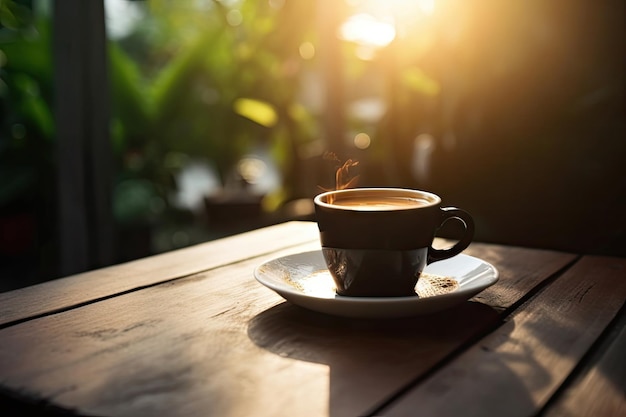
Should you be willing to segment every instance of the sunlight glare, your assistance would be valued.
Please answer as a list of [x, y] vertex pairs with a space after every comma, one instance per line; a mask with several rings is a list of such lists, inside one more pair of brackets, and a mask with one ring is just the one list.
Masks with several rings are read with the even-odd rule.
[[435, 6], [435, 0], [417, 0], [417, 4], [418, 6], [425, 15], [432, 15], [434, 14]]
[[369, 13], [375, 16], [391, 13], [397, 17], [401, 17], [405, 15], [412, 15], [417, 11], [421, 12], [421, 14], [429, 16], [433, 15], [435, 11], [435, 0], [355, 0], [348, 3], [358, 12]]
[[396, 34], [394, 25], [392, 23], [377, 19], [371, 15], [364, 13], [360, 13], [350, 17], [347, 21], [342, 24], [340, 31], [340, 35], [342, 39], [363, 45], [375, 47], [384, 47], [392, 42]]
[[414, 25], [419, 20], [432, 17], [435, 12], [435, 0], [354, 0], [349, 3], [352, 8], [353, 13], [341, 26], [339, 35], [341, 39], [356, 43], [368, 51], [371, 56], [376, 49], [386, 47], [397, 37], [402, 37], [403, 27]]

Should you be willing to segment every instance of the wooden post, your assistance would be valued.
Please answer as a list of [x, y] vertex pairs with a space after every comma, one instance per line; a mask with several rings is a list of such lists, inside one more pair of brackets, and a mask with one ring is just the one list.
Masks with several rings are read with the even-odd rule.
[[106, 62], [106, 45], [104, 5], [102, 1], [65, 0], [54, 3], [54, 36], [53, 40], [55, 93], [54, 104], [56, 124], [58, 175], [58, 222], [60, 241], [60, 275], [67, 275], [113, 263], [113, 225], [111, 205], [111, 153], [109, 135], [109, 118], [110, 106]]
[[346, 13], [343, 2], [332, 0], [322, 0], [318, 2], [319, 51], [324, 92], [323, 127], [324, 137], [328, 151], [334, 152], [341, 158], [346, 158], [345, 131], [345, 92], [343, 66], [340, 44], [337, 34]]

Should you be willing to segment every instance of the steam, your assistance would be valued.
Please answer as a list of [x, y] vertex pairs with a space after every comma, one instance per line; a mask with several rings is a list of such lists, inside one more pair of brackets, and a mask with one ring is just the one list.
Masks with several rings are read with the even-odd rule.
[[[339, 159], [335, 153], [331, 152], [326, 152], [323, 159], [339, 163], [339, 166], [335, 173], [335, 190], [341, 190], [355, 187], [357, 184], [359, 176], [354, 173], [355, 167], [359, 166], [359, 162], [348, 158], [344, 163]], [[328, 202], [333, 203], [330, 199]], [[331, 191], [329, 190], [324, 190], [325, 191]]]

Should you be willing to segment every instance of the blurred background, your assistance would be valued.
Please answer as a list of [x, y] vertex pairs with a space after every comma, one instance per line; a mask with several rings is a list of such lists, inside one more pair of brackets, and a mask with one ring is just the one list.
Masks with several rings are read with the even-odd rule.
[[314, 220], [311, 198], [321, 190], [335, 187], [335, 170], [347, 159], [357, 160], [358, 186], [393, 186], [426, 189], [442, 196], [445, 204], [467, 208], [477, 221], [477, 240], [626, 257], [626, 139], [624, 135], [624, 2], [620, 0], [315, 0], [93, 0], [1, 0], [0, 5], [0, 292], [289, 220]]

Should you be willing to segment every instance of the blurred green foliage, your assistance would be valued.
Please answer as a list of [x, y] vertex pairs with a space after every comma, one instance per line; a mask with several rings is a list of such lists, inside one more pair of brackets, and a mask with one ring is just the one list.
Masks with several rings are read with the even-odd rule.
[[121, 176], [125, 179], [149, 180], [158, 196], [167, 204], [169, 195], [176, 186], [173, 178], [189, 158], [203, 159], [211, 164], [223, 183], [227, 182], [237, 161], [254, 146], [269, 148], [274, 159], [281, 167], [286, 179], [284, 186], [289, 188], [289, 171], [297, 144], [311, 140], [315, 125], [313, 117], [306, 112], [298, 111], [299, 73], [304, 63], [298, 52], [298, 46], [308, 37], [313, 36], [310, 19], [312, 5], [287, 2], [279, 8], [272, 7], [270, 3], [246, 0], [237, 2], [204, 2], [204, 7], [198, 7], [197, 2], [187, 0], [179, 2], [153, 1], [144, 4], [145, 15], [129, 35], [109, 44], [110, 70], [113, 89], [113, 141], [120, 163]]
[[0, 208], [11, 206], [17, 202], [37, 200], [46, 194], [45, 189], [49, 187], [52, 175], [54, 123], [51, 105], [52, 91], [52, 60], [49, 43], [50, 35], [50, 21], [45, 19], [35, 19], [27, 7], [8, 1], [3, 1], [0, 5], [0, 95], [0, 179]]
[[[144, 9], [142, 17], [125, 37], [108, 41], [108, 66], [112, 102], [110, 130], [112, 152], [115, 163], [113, 210], [118, 227], [124, 229], [171, 222], [168, 218], [180, 219], [180, 214], [170, 203], [177, 189], [176, 176], [189, 160], [200, 159], [211, 165], [225, 186], [239, 159], [253, 148], [260, 147], [269, 152], [284, 174], [283, 187], [274, 193], [273, 208], [294, 193], [290, 172], [298, 144], [307, 143], [314, 136], [316, 123], [313, 115], [299, 104], [299, 74], [303, 67], [312, 64], [299, 57], [298, 46], [305, 40], [314, 40], [311, 18], [313, 3], [238, 1], [176, 1], [134, 2]], [[56, 228], [56, 142], [55, 137], [52, 40], [53, 18], [49, 2], [0, 0], [0, 212], [32, 212], [38, 241], [36, 251], [54, 247]]]
[[[145, 15], [124, 38], [109, 42], [108, 52], [112, 99], [111, 140], [117, 163], [118, 183], [122, 183], [116, 212], [120, 221], [134, 221], [139, 216], [152, 217], [155, 212], [136, 205], [136, 210], [129, 209], [135, 199], [128, 198], [128, 180], [135, 181], [140, 194], [153, 194], [167, 205], [169, 196], [177, 188], [173, 177], [189, 158], [198, 158], [208, 161], [225, 183], [239, 158], [254, 146], [261, 145], [269, 149], [275, 159], [287, 173], [296, 143], [309, 141], [315, 128], [313, 117], [301, 108], [297, 99], [299, 80], [297, 75], [305, 63], [297, 52], [300, 43], [314, 35], [311, 26], [312, 4], [293, 5], [289, 1], [277, 8], [266, 2], [248, 0], [233, 2], [207, 1], [199, 8], [198, 2], [187, 0], [174, 2], [156, 0], [141, 3]], [[0, 20], [2, 24], [0, 58], [1, 138], [0, 145], [0, 205], [16, 200], [25, 195], [36, 195], [40, 168], [52, 170], [54, 162], [54, 124], [52, 101], [51, 17], [47, 15], [35, 16], [29, 7], [14, 1], [1, 1]]]

